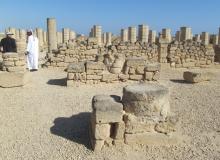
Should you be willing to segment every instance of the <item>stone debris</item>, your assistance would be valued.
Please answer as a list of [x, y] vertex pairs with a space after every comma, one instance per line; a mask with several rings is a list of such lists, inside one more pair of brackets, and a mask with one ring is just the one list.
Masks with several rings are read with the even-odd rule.
[[93, 97], [92, 104], [92, 108], [93, 110], [91, 118], [90, 137], [92, 146], [94, 151], [100, 151], [104, 147], [114, 145], [125, 145], [123, 144], [132, 145], [140, 144], [145, 145], [170, 145], [179, 143], [180, 140], [178, 135], [175, 133], [177, 132], [178, 118], [175, 116], [171, 116], [170, 112], [169, 95], [169, 91], [166, 87], [156, 84], [140, 84], [128, 86], [123, 89], [123, 93], [122, 102], [120, 97], [116, 96], [98, 95]]
[[209, 81], [212, 80], [213, 76], [213, 74], [209, 72], [195, 70], [193, 71], [188, 71], [183, 73], [183, 76], [184, 80], [190, 83], [197, 83], [205, 81]]

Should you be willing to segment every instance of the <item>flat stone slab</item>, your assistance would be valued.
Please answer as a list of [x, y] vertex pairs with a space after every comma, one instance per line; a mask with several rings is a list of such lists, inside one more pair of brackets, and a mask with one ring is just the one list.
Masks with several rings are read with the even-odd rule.
[[14, 72], [0, 72], [0, 87], [4, 88], [8, 88], [17, 87], [23, 86], [28, 83], [29, 79], [29, 75], [26, 71], [25, 73], [21, 72], [16, 73]]
[[214, 75], [213, 74], [209, 72], [199, 71], [188, 71], [183, 73], [183, 77], [186, 82], [193, 83], [197, 83], [205, 81], [210, 81], [213, 77]]
[[67, 71], [69, 73], [81, 73], [85, 72], [85, 67], [84, 63], [73, 63], [69, 64]]

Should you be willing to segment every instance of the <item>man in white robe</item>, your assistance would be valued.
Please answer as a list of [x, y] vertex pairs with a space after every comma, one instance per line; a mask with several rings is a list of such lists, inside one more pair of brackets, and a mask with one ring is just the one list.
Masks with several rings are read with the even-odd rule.
[[26, 52], [27, 50], [27, 65], [29, 70], [32, 71], [37, 71], [38, 69], [38, 65], [39, 49], [39, 45], [38, 38], [33, 35], [33, 31], [32, 30], [28, 30], [27, 32], [28, 38], [28, 42]]

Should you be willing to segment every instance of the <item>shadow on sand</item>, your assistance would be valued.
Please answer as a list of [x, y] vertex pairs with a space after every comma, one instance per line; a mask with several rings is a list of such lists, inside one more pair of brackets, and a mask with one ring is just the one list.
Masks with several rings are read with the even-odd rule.
[[54, 126], [51, 127], [50, 130], [52, 134], [59, 136], [74, 142], [79, 143], [77, 144], [82, 144], [86, 147], [91, 150], [92, 149], [90, 144], [89, 137], [89, 125], [91, 113], [87, 112], [83, 112], [83, 113], [78, 114], [71, 117], [60, 117], [55, 119], [54, 122]]
[[193, 84], [191, 83], [190, 83], [184, 80], [176, 79], [170, 79], [171, 82], [183, 84]]
[[47, 82], [47, 84], [52, 85], [65, 86], [67, 85], [66, 80], [66, 78], [61, 78], [63, 79], [52, 79]]

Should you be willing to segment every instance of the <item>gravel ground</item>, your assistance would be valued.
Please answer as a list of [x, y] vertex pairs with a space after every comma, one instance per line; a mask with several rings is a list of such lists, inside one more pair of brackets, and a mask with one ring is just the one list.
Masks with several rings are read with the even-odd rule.
[[174, 146], [152, 147], [154, 146], [132, 146], [134, 147], [123, 146], [105, 148], [101, 153], [94, 153], [91, 149], [88, 136], [88, 130], [89, 112], [91, 112], [91, 100], [94, 95], [104, 93], [121, 95], [123, 86], [128, 84], [105, 84], [93, 86], [91, 85], [83, 85], [79, 87], [69, 88], [65, 87], [65, 81], [66, 73], [57, 69], [43, 69], [32, 74], [32, 82], [24, 87], [7, 89], [0, 88], [0, 159], [5, 160], [75, 160], [120, 160], [147, 159], [170, 160], [174, 159], [193, 160], [220, 160], [220, 69], [213, 69], [208, 69], [216, 75], [214, 79], [210, 82], [205, 82], [193, 85], [184, 83], [182, 76], [184, 69], [175, 70], [169, 69], [163, 69], [160, 82], [170, 88], [171, 96], [171, 109], [173, 113], [179, 116], [180, 122], [179, 132], [183, 135], [184, 143]]

